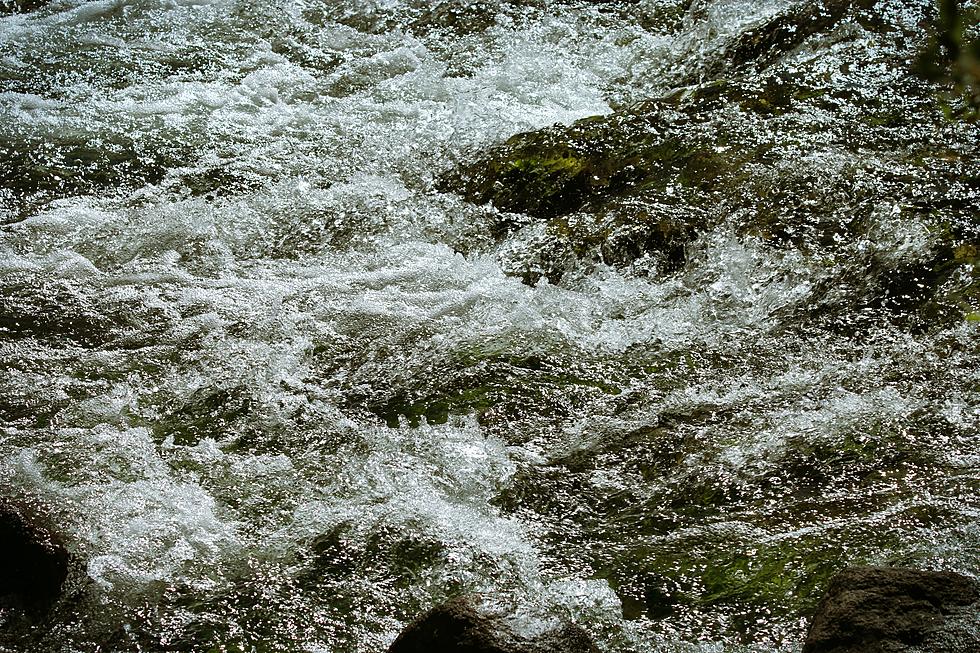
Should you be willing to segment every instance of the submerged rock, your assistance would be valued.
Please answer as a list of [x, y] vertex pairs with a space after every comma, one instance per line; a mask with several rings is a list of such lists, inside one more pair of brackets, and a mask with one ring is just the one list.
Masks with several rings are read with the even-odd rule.
[[0, 606], [32, 610], [41, 609], [56, 601], [69, 574], [70, 556], [61, 539], [27, 507], [0, 499]]
[[163, 181], [168, 171], [190, 157], [187, 148], [170, 139], [147, 135], [136, 138], [120, 134], [101, 134], [67, 130], [40, 138], [7, 133], [0, 135], [0, 210], [7, 205], [23, 217], [50, 201], [76, 196], [114, 194]]
[[427, 6], [420, 17], [413, 22], [412, 27], [417, 31], [424, 33], [433, 30], [448, 30], [458, 34], [466, 34], [485, 31], [494, 24], [499, 7], [493, 3], [485, 2], [461, 2], [457, 0], [450, 0]]
[[472, 597], [459, 597], [436, 607], [423, 614], [405, 628], [389, 649], [389, 653], [599, 653], [589, 634], [575, 624], [567, 624], [563, 627], [531, 639], [520, 636], [505, 625], [499, 618], [482, 613]]
[[[778, 56], [799, 46], [810, 36], [834, 26], [843, 18], [852, 7], [867, 9], [876, 4], [877, 0], [819, 0], [801, 3], [784, 12], [777, 14], [759, 26], [743, 32], [725, 52], [725, 59], [736, 67], [752, 62], [763, 64], [769, 63]], [[717, 73], [717, 69], [710, 71]]]
[[855, 567], [846, 569], [831, 580], [825, 596], [813, 619], [802, 653], [880, 653], [906, 651], [927, 651], [931, 653], [962, 653], [980, 650], [980, 583], [967, 577], [949, 572], [935, 572], [896, 568]]
[[47, 0], [0, 0], [0, 16], [18, 13], [29, 13], [41, 8], [48, 4]]

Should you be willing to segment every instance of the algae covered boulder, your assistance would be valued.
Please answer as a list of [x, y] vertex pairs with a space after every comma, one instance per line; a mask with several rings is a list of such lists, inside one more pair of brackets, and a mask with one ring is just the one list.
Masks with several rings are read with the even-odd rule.
[[[876, 1], [797, 2], [718, 40], [718, 49], [696, 58], [698, 76], [666, 81], [661, 93], [603, 115], [516, 135], [442, 176], [438, 188], [497, 209], [493, 230], [503, 271], [533, 285], [546, 278], [551, 284], [600, 264], [631, 274], [657, 277], [688, 274], [711, 240], [735, 238], [748, 244], [796, 254], [814, 279], [806, 304], [796, 308], [804, 319], [853, 333], [863, 322], [896, 321], [917, 330], [975, 318], [978, 311], [975, 257], [976, 173], [970, 154], [971, 125], [957, 124], [942, 107], [943, 87], [919, 77], [913, 59], [929, 35], [904, 36], [888, 26], [895, 22], [894, 9]], [[848, 65], [832, 76], [823, 68], [821, 53], [829, 47], [841, 48]], [[875, 66], [888, 71], [871, 93], [855, 93]], [[710, 25], [711, 19], [692, 6], [685, 23]], [[915, 246], [886, 245], [889, 238], [917, 241]], [[929, 20], [930, 10], [919, 6], [923, 24]]]
[[542, 240], [518, 257], [508, 271], [532, 284], [545, 275], [555, 282], [561, 277], [563, 264], [576, 258], [601, 260], [612, 265], [627, 265], [646, 255], [655, 255], [661, 268], [676, 269], [684, 262], [684, 247], [718, 220], [710, 193], [716, 187], [735, 178], [751, 151], [717, 146], [711, 139], [695, 131], [683, 132], [683, 127], [697, 110], [693, 101], [686, 108], [691, 114], [680, 114], [671, 100], [649, 102], [615, 114], [582, 119], [570, 126], [559, 126], [517, 135], [476, 162], [442, 178], [441, 190], [456, 190], [474, 204], [490, 204], [500, 211], [493, 235], [500, 240], [523, 229], [528, 222], [545, 225]]
[[420, 616], [402, 632], [388, 650], [388, 653], [598, 653], [596, 646], [586, 631], [571, 623], [533, 637], [526, 637], [513, 631], [498, 617], [487, 614], [481, 610], [475, 597], [463, 596], [437, 606]]
[[461, 2], [457, 0], [451, 0], [426, 5], [422, 13], [412, 24], [414, 29], [423, 33], [433, 30], [447, 30], [462, 34], [484, 31], [494, 24], [499, 7], [489, 2]]
[[675, 123], [662, 113], [664, 106], [660, 103], [649, 103], [644, 106], [617, 114], [582, 119], [569, 127], [558, 126], [514, 136], [488, 156], [444, 179], [441, 186], [445, 190], [460, 189], [466, 198], [476, 203], [490, 203], [501, 211], [526, 214], [536, 218], [547, 219], [569, 214], [585, 207], [595, 208], [615, 197], [632, 196], [639, 192], [664, 190], [674, 182], [704, 186], [717, 178], [735, 162], [695, 136], [681, 136], [672, 129]]
[[952, 572], [934, 572], [899, 568], [853, 567], [844, 570], [831, 580], [825, 596], [812, 621], [803, 653], [867, 653], [913, 651], [927, 651], [931, 653], [963, 653], [980, 650], [980, 582]]

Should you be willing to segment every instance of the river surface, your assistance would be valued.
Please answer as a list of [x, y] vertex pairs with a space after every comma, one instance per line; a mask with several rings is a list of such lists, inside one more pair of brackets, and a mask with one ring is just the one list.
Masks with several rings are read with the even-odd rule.
[[[41, 626], [5, 614], [0, 646], [12, 651], [382, 651], [416, 613], [451, 595], [476, 591], [528, 633], [569, 618], [588, 628], [606, 652], [798, 651], [807, 615], [829, 575], [850, 563], [899, 564], [980, 574], [980, 372], [976, 316], [922, 329], [826, 286], [870, 275], [860, 261], [918, 261], [936, 236], [904, 198], [867, 207], [868, 237], [839, 245], [834, 259], [754, 238], [725, 220], [690, 243], [682, 270], [572, 262], [560, 281], [528, 283], [507, 273], [539, 234], [533, 226], [495, 238], [496, 210], [442, 190], [438, 179], [515, 134], [618, 110], [695, 80], [724, 40], [795, 4], [787, 1], [455, 3], [465, 18], [414, 0], [98, 0], [57, 0], [32, 12], [0, 16], [0, 362], [0, 481], [5, 493], [43, 504], [79, 563], [68, 596]], [[903, 110], [888, 56], [913, 49], [929, 3], [883, 2], [894, 27], [883, 37], [853, 19], [790, 55], [797, 65]], [[813, 112], [787, 164], [833, 178], [866, 154], [835, 146], [833, 114]], [[977, 129], [951, 123], [915, 132], [976, 177]], [[704, 129], [766, 132], [766, 124], [730, 111]], [[829, 323], [806, 311], [829, 303], [851, 306]], [[949, 190], [976, 217], [974, 187]]]

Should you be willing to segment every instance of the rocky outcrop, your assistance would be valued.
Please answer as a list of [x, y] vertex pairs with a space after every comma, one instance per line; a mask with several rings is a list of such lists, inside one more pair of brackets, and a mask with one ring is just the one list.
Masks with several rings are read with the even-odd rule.
[[525, 638], [515, 633], [497, 617], [484, 614], [473, 597], [460, 597], [438, 606], [423, 614], [405, 628], [389, 649], [387, 653], [599, 653], [589, 635], [577, 625], [570, 624], [532, 639]]
[[[658, 277], [684, 272], [714, 234], [733, 233], [737, 238], [783, 251], [795, 250], [818, 276], [806, 305], [797, 308], [802, 319], [836, 331], [855, 333], [881, 320], [919, 331], [980, 318], [980, 246], [975, 217], [976, 175], [967, 152], [953, 135], [946, 142], [929, 135], [955, 129], [935, 108], [936, 88], [915, 75], [910, 57], [918, 45], [886, 55], [897, 79], [875, 93], [853, 93], [853, 81], [838, 82], [822, 73], [819, 55], [800, 62], [780, 57], [816, 34], [825, 34], [835, 42], [853, 41], [856, 30], [833, 30], [849, 17], [873, 25], [891, 20], [895, 9], [869, 0], [828, 0], [824, 2], [799, 2], [730, 38], [702, 58], [691, 57], [697, 68], [689, 82], [705, 79], [611, 113], [517, 135], [440, 178], [438, 189], [459, 194], [472, 203], [496, 207], [489, 235], [505, 244], [497, 251], [503, 272], [533, 285], [545, 279], [553, 283], [602, 263], [630, 274]], [[878, 243], [900, 223], [908, 230], [924, 230], [924, 245], [897, 258], [888, 247], [859, 247], [861, 242]], [[883, 54], [892, 52], [891, 36], [868, 29]], [[857, 69], [864, 65], [857, 47], [846, 59]], [[693, 7], [685, 21], [708, 20]], [[897, 99], [885, 103], [879, 97], [894, 93]]]
[[41, 519], [30, 507], [17, 503], [0, 499], [0, 606], [19, 608], [33, 611], [42, 609], [54, 602], [60, 595], [70, 570], [70, 556], [62, 541]]
[[[720, 139], [717, 134], [699, 134], [690, 127], [708, 123], [722, 106], [736, 104], [748, 110], [772, 115], [786, 109], [795, 99], [807, 97], [807, 91], [775, 76], [761, 86], [719, 81], [625, 108], [614, 114], [583, 119], [569, 127], [559, 126], [517, 135], [485, 157], [440, 181], [441, 190], [457, 190], [473, 203], [490, 204], [504, 212], [523, 213], [538, 219], [551, 219], [581, 210], [598, 211], [607, 203], [621, 197], [653, 196], [677, 199], [677, 189], [707, 190], [768, 150], [757, 151]], [[720, 76], [726, 66], [739, 66], [754, 61], [762, 63], [800, 44], [802, 40], [837, 23], [854, 6], [869, 8], [875, 0], [831, 0], [803, 3], [738, 36], [724, 52], [726, 61], [698, 72], [700, 78]]]
[[895, 568], [855, 567], [844, 570], [832, 579], [812, 621], [803, 653], [897, 653], [901, 652], [960, 653], [980, 650], [980, 585], [975, 580], [951, 572], [934, 572]]

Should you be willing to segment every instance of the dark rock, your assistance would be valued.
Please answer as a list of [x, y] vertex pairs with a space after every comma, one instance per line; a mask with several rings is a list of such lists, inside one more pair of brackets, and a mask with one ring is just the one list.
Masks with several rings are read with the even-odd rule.
[[812, 621], [802, 653], [888, 653], [913, 650], [934, 653], [963, 653], [980, 650], [980, 583], [959, 574], [894, 568], [855, 567], [846, 569], [832, 579]]
[[652, 104], [647, 107], [606, 117], [594, 117], [578, 121], [570, 127], [558, 126], [514, 136], [484, 159], [443, 180], [441, 185], [444, 190], [460, 189], [469, 200], [479, 204], [490, 203], [502, 211], [520, 213], [546, 219], [569, 214], [589, 204], [593, 205], [622, 194], [632, 195], [639, 191], [664, 187], [686, 171], [689, 164], [694, 163], [699, 170], [713, 154], [704, 143], [686, 141], [668, 130], [669, 126], [656, 110], [659, 106]]
[[698, 205], [709, 204], [710, 191], [741, 175], [741, 166], [756, 154], [751, 148], [719, 148], [705, 135], [685, 131], [684, 127], [704, 119], [699, 115], [701, 104], [718, 100], [699, 97], [685, 99], [682, 112], [673, 98], [649, 101], [614, 114], [583, 119], [570, 126], [558, 126], [514, 136], [487, 156], [441, 179], [440, 189], [460, 191], [473, 204], [490, 204], [502, 212], [492, 235], [501, 239], [527, 223], [514, 213], [547, 224], [546, 252], [532, 252], [526, 261], [511, 264], [509, 272], [533, 283], [543, 275], [556, 282], [562, 271], [552, 264], [578, 257], [623, 266], [648, 253], [662, 260], [658, 267], [669, 271], [684, 266], [684, 247], [711, 224], [715, 218]]
[[0, 602], [0, 606], [34, 610], [42, 609], [55, 601], [60, 595], [70, 569], [70, 556], [62, 541], [41, 519], [31, 507], [0, 499]]
[[876, 0], [818, 0], [805, 3], [801, 6], [795, 6], [786, 12], [777, 15], [760, 26], [742, 33], [727, 50], [726, 58], [736, 66], [751, 62], [767, 63], [780, 54], [787, 52], [801, 45], [805, 39], [816, 33], [832, 27], [841, 20], [852, 7], [869, 8], [875, 4]]
[[27, 13], [35, 11], [43, 7], [47, 4], [47, 0], [0, 0], [0, 16], [8, 15], [18, 13]]
[[[174, 139], [151, 134], [135, 139], [124, 135], [102, 136], [76, 131], [64, 130], [56, 134], [48, 134], [43, 137], [0, 134], [0, 211], [4, 208], [23, 219], [50, 201], [76, 196], [118, 194], [149, 184], [163, 182], [169, 170], [185, 162], [190, 154], [189, 148]], [[39, 93], [38, 87], [28, 87], [24, 92]]]
[[569, 624], [534, 639], [527, 639], [516, 634], [497, 617], [483, 614], [472, 597], [459, 597], [436, 607], [423, 614], [405, 628], [389, 649], [388, 653], [596, 653], [597, 649], [589, 634], [575, 624]]
[[467, 34], [485, 31], [495, 23], [497, 12], [500, 7], [493, 3], [483, 2], [462, 2], [458, 0], [452, 0], [428, 6], [419, 18], [414, 21], [412, 26], [417, 32], [425, 33], [436, 29], [449, 31], [458, 34]]

